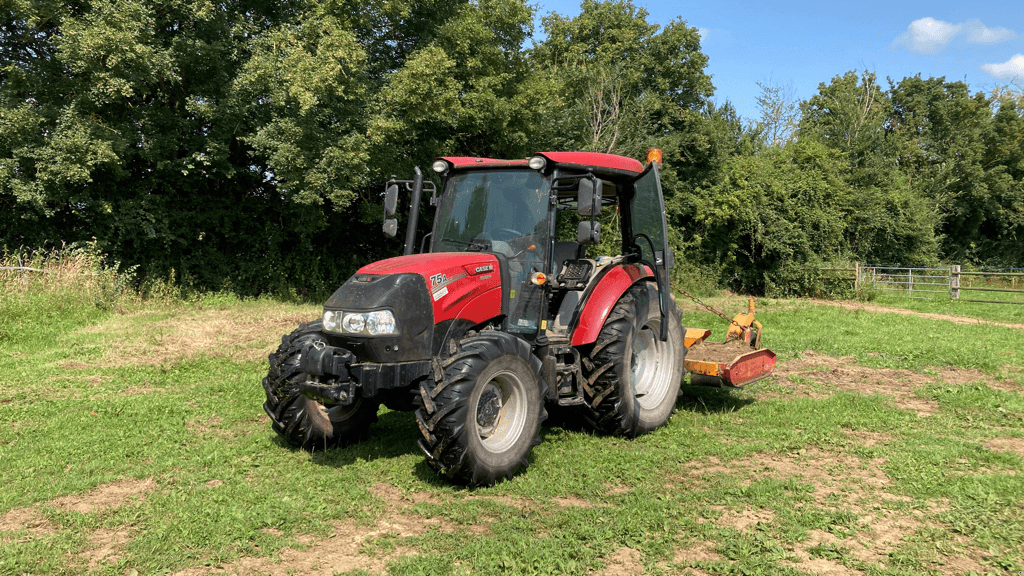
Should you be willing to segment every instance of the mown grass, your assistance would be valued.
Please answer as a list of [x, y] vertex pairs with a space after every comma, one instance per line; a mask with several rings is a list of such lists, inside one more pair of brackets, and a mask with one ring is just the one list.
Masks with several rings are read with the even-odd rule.
[[[758, 302], [766, 343], [780, 355], [780, 367], [804, 362], [806, 368], [738, 391], [688, 388], [668, 426], [636, 440], [602, 437], [569, 427], [546, 426], [527, 472], [492, 488], [470, 490], [449, 485], [428, 469], [416, 444], [419, 431], [409, 414], [383, 411], [367, 442], [311, 454], [286, 446], [271, 431], [261, 408], [265, 356], [279, 342], [282, 321], [317, 314], [317, 308], [233, 299], [126, 301], [119, 306], [98, 306], [82, 287], [4, 290], [0, 313], [0, 520], [33, 513], [34, 522], [0, 531], [0, 574], [127, 573], [285, 573], [500, 574], [810, 574], [824, 572], [879, 575], [979, 573], [1010, 574], [1024, 572], [1024, 395], [1024, 331], [786, 301]], [[817, 355], [852, 356], [849, 366], [889, 379], [911, 371], [927, 381], [909, 392], [935, 410], [923, 417], [874, 389], [836, 389], [830, 366], [817, 366]], [[127, 480], [149, 487], [115, 503], [80, 512], [60, 504], [65, 497], [87, 500], [99, 489]], [[685, 321], [725, 333], [721, 318], [686, 308]], [[965, 382], [949, 382], [939, 376], [947, 367], [975, 370]], [[262, 340], [238, 327], [271, 318]], [[730, 315], [743, 309], [743, 299], [717, 301]], [[173, 337], [176, 327], [200, 342]], [[232, 353], [232, 335], [247, 352]], [[200, 332], [197, 324], [222, 327]]]
[[[1024, 294], [1002, 295], [986, 297], [980, 297], [976, 293], [970, 296], [965, 295], [960, 299], [953, 299], [947, 296], [941, 295], [931, 299], [925, 299], [909, 298], [904, 296], [884, 295], [872, 300], [872, 304], [927, 313], [946, 314], [1003, 323], [1024, 324]], [[967, 301], [966, 298], [979, 299], [1001, 299], [1007, 303], [984, 303]], [[1022, 289], [1019, 285], [1016, 289]]]

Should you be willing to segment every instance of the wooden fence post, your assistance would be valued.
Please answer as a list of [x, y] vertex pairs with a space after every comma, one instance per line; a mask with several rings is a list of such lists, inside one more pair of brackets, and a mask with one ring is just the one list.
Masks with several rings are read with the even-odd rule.
[[860, 267], [860, 263], [855, 261], [854, 270], [855, 274], [854, 283], [855, 293], [859, 292]]
[[950, 291], [952, 299], [960, 299], [960, 273], [961, 269], [960, 265], [952, 265], [950, 271]]

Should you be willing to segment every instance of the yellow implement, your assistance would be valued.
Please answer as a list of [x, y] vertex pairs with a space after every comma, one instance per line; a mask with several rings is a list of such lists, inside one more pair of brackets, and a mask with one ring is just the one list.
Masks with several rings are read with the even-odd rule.
[[762, 325], [754, 319], [755, 313], [754, 301], [750, 299], [747, 312], [736, 314], [728, 328], [725, 342], [721, 344], [706, 342], [712, 331], [704, 329], [687, 329], [683, 342], [689, 349], [685, 362], [686, 368], [691, 375], [691, 384], [738, 387], [771, 375], [776, 363], [776, 355], [769, 350], [760, 348], [762, 329]]

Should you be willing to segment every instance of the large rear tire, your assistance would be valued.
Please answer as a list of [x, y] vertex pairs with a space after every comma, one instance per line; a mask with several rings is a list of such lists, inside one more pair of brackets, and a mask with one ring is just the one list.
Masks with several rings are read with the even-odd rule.
[[670, 302], [667, 316], [668, 326], [668, 341], [660, 341], [661, 321], [657, 289], [652, 283], [641, 283], [630, 288], [614, 306], [605, 323], [593, 348], [584, 362], [584, 374], [590, 386], [583, 391], [590, 423], [600, 432], [633, 437], [648, 433], [664, 425], [674, 410], [684, 372], [685, 345], [679, 310]]
[[299, 369], [302, 347], [318, 341], [326, 343], [322, 330], [322, 322], [316, 321], [301, 325], [292, 333], [283, 337], [281, 346], [269, 358], [270, 369], [262, 382], [267, 399], [263, 406], [271, 421], [272, 429], [292, 445], [310, 451], [329, 448], [358, 440], [364, 437], [370, 425], [376, 422], [379, 402], [360, 397], [348, 406], [326, 404], [307, 398], [298, 392], [298, 386], [309, 377]]
[[473, 486], [490, 485], [510, 477], [528, 465], [528, 455], [532, 447], [540, 443], [539, 425], [547, 417], [543, 400], [547, 387], [541, 375], [541, 364], [525, 341], [504, 332], [486, 331], [460, 339], [451, 355], [440, 363], [441, 380], [428, 379], [419, 387], [423, 406], [416, 411], [417, 422], [424, 436], [419, 442], [430, 466], [453, 482]]

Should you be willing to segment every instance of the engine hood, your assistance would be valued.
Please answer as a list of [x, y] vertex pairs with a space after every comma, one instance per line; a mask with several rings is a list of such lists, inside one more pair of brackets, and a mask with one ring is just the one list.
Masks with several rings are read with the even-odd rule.
[[[502, 271], [498, 256], [492, 253], [472, 252], [445, 252], [402, 256], [379, 261], [360, 268], [349, 282], [369, 282], [382, 275], [414, 274], [419, 276], [426, 285], [432, 303], [434, 324], [457, 318], [477, 325], [501, 314], [503, 306], [502, 289]], [[396, 307], [402, 303], [393, 303]]]

